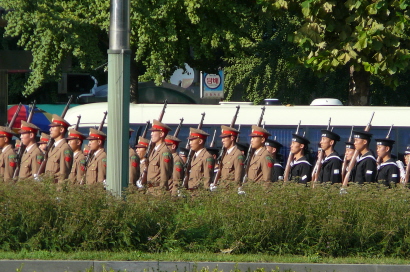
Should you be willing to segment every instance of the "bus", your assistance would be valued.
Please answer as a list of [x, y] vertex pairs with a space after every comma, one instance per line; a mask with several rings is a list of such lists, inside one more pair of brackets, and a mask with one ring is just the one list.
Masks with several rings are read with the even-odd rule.
[[[353, 125], [355, 130], [363, 131], [374, 112], [374, 116], [371, 123], [372, 127], [370, 131], [373, 135], [370, 147], [375, 152], [376, 148], [375, 139], [386, 138], [389, 128], [393, 125], [389, 138], [396, 141], [391, 153], [402, 160], [404, 151], [409, 143], [410, 129], [410, 120], [405, 116], [410, 116], [410, 107], [364, 106], [314, 106], [254, 105], [248, 102], [220, 102], [220, 105], [188, 104], [168, 104], [162, 121], [174, 130], [180, 122], [180, 118], [184, 118], [183, 125], [178, 136], [182, 141], [180, 147], [185, 146], [189, 132], [189, 127], [197, 127], [201, 117], [201, 113], [206, 113], [202, 129], [210, 134], [206, 144], [210, 143], [215, 130], [218, 137], [220, 133], [221, 125], [230, 125], [238, 104], [240, 108], [235, 127], [240, 127], [240, 137], [239, 142], [250, 142], [251, 126], [256, 124], [262, 112], [262, 107], [265, 107], [263, 122], [266, 128], [278, 142], [282, 143], [283, 147], [280, 152], [284, 159], [288, 156], [293, 132], [294, 134], [300, 121], [299, 135], [304, 135], [311, 142], [309, 149], [313, 158], [316, 154], [321, 137], [321, 130], [327, 128], [329, 119], [331, 119], [330, 127], [341, 136], [341, 142], [337, 143], [335, 148], [340, 155], [344, 154], [345, 146], [344, 142], [348, 141]], [[98, 127], [102, 119], [104, 113], [108, 108], [108, 103], [93, 103], [74, 107], [68, 110], [65, 119], [71, 124], [76, 124], [78, 115], [81, 115], [80, 131], [87, 134], [90, 127]], [[130, 104], [130, 128], [135, 130], [130, 139], [130, 145], [134, 145], [138, 129], [145, 127], [147, 121], [151, 121], [158, 118], [164, 104]], [[221, 146], [221, 140], [216, 138], [217, 147]], [[103, 130], [107, 130], [107, 122]], [[110, 118], [109, 112], [106, 119]]]

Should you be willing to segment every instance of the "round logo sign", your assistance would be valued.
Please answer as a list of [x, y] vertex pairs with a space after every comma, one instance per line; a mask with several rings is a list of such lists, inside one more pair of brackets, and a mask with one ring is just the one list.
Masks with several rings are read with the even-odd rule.
[[207, 74], [205, 77], [205, 83], [206, 87], [207, 87], [211, 89], [215, 89], [219, 87], [221, 83], [221, 78], [219, 74]]

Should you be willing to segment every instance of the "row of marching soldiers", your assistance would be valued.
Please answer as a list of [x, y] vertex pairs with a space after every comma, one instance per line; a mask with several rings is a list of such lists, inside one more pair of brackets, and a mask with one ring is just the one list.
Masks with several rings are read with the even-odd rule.
[[[16, 145], [13, 149], [12, 142], [12, 137], [17, 135], [14, 131], [7, 127], [0, 127], [0, 147], [1, 151], [0, 158], [0, 179], [6, 181], [28, 179], [40, 179], [40, 167], [45, 162], [45, 176], [51, 177], [57, 183], [61, 183], [69, 179], [74, 183], [83, 184], [91, 184], [105, 181], [106, 165], [106, 154], [104, 148], [104, 143], [106, 139], [106, 135], [101, 131], [91, 128], [88, 137], [73, 129], [69, 129], [70, 124], [65, 120], [59, 116], [54, 114], [50, 126], [50, 135], [42, 133], [39, 143], [37, 140], [37, 135], [41, 129], [34, 124], [22, 121], [19, 132], [20, 136], [20, 146]], [[86, 155], [82, 150], [82, 146], [85, 139], [89, 140], [88, 146], [89, 152], [93, 154], [89, 159], [87, 164]], [[51, 139], [55, 141], [48, 152], [45, 152], [44, 148]], [[18, 150], [24, 150], [19, 158], [16, 152]]]
[[[140, 137], [135, 149], [130, 148], [129, 155], [130, 162], [129, 167], [130, 185], [136, 185], [142, 188], [146, 188], [148, 193], [156, 195], [168, 192], [175, 196], [183, 188], [193, 192], [200, 189], [234, 189], [241, 193], [246, 184], [258, 184], [265, 186], [284, 179], [284, 167], [280, 164], [279, 154], [282, 144], [268, 138], [272, 135], [262, 127], [252, 125], [251, 142], [252, 156], [246, 166], [245, 159], [247, 152], [247, 146], [236, 142], [240, 131], [232, 127], [222, 126], [220, 137], [226, 153], [222, 160], [216, 163], [217, 153], [205, 146], [209, 134], [200, 129], [190, 128], [189, 145], [193, 155], [187, 169], [188, 150], [182, 148], [177, 152], [181, 140], [174, 136], [168, 135], [171, 130], [169, 126], [154, 119], [151, 130], [151, 140]], [[60, 183], [68, 179], [77, 184], [105, 183], [107, 162], [104, 147], [106, 136], [102, 131], [91, 128], [88, 136], [69, 128], [70, 124], [57, 115], [53, 115], [49, 137], [55, 141], [48, 154], [45, 174], [54, 178], [55, 182]], [[353, 131], [354, 142], [346, 142], [345, 158], [348, 162], [356, 149], [360, 154], [351, 172], [349, 181], [361, 184], [367, 182], [378, 182], [387, 185], [400, 182], [403, 171], [392, 157], [391, 152], [394, 141], [389, 139], [376, 139], [379, 165], [369, 146], [373, 134], [366, 132]], [[20, 179], [36, 178], [40, 166], [44, 158], [44, 154], [37, 144], [36, 139], [39, 128], [33, 124], [22, 121], [20, 132], [21, 143], [26, 148], [19, 161], [11, 142], [16, 133], [7, 127], [0, 127], [0, 178], [6, 181], [12, 180], [20, 160], [19, 171], [16, 176]], [[320, 145], [323, 154], [321, 171], [315, 180], [319, 182], [343, 183], [343, 161], [339, 154], [334, 150], [336, 143], [341, 140], [339, 135], [329, 130], [322, 130]], [[306, 156], [310, 141], [304, 136], [293, 134], [290, 151], [294, 158], [290, 163], [290, 172], [287, 180], [305, 184], [311, 181], [315, 171]], [[87, 158], [82, 151], [82, 146], [85, 139], [89, 140], [88, 146], [92, 155]], [[150, 155], [145, 156], [150, 142], [155, 146]], [[45, 144], [48, 140], [44, 133], [39, 144]], [[142, 174], [147, 175], [145, 184], [140, 183]], [[406, 152], [406, 158], [410, 157], [410, 148]], [[220, 175], [214, 175], [219, 171]], [[189, 173], [184, 173], [188, 169]]]

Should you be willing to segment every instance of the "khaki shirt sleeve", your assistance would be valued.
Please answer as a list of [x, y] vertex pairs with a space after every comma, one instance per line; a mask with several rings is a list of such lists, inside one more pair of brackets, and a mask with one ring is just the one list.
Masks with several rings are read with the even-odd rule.
[[271, 182], [272, 174], [274, 163], [274, 161], [272, 157], [268, 154], [263, 154], [261, 160], [262, 177], [263, 181], [270, 182]]
[[81, 156], [79, 160], [77, 165], [75, 166], [73, 165], [72, 167], [77, 167], [76, 180], [76, 182], [81, 183], [85, 175], [86, 169], [86, 160], [85, 156]]
[[3, 175], [5, 180], [9, 180], [13, 177], [15, 169], [17, 165], [17, 157], [15, 153], [14, 152], [11, 154], [7, 155], [7, 158], [4, 158], [4, 167], [5, 167]]
[[97, 171], [97, 182], [101, 182], [101, 183], [105, 181], [106, 177], [106, 175], [107, 159], [105, 153], [99, 161], [98, 160], [97, 166], [98, 164]]
[[159, 158], [160, 164], [160, 186], [165, 189], [168, 190], [168, 181], [170, 178], [172, 174], [173, 164], [173, 158], [171, 152], [167, 151], [160, 154], [161, 157]]
[[37, 146], [37, 149], [33, 154], [31, 165], [31, 175], [34, 176], [34, 174], [37, 174], [42, 162], [43, 162], [44, 158], [44, 156], [43, 154]]
[[244, 170], [244, 159], [245, 161], [244, 154], [243, 156], [241, 152], [240, 153], [235, 159], [233, 163], [234, 164], [235, 174], [235, 182], [241, 183]]
[[58, 181], [61, 182], [68, 178], [69, 174], [70, 174], [73, 161], [73, 153], [71, 149], [66, 147], [60, 155], [60, 164], [59, 166], [60, 170], [57, 174]]
[[137, 155], [130, 152], [129, 167], [129, 184], [131, 185], [135, 185], [137, 180], [138, 180], [140, 167], [140, 165], [139, 167], [140, 161]]
[[204, 170], [203, 177], [203, 181], [204, 187], [205, 189], [209, 188], [210, 182], [211, 182], [211, 178], [214, 172], [214, 160], [212, 156], [210, 156], [203, 160], [203, 172]]
[[182, 162], [178, 160], [179, 161], [174, 162], [173, 176], [173, 180], [174, 186], [179, 186], [183, 177], [184, 170]]

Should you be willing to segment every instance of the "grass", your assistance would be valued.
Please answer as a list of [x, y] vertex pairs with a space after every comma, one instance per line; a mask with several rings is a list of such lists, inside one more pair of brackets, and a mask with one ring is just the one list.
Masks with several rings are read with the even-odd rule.
[[62, 252], [38, 251], [30, 252], [23, 251], [19, 252], [0, 252], [0, 259], [5, 260], [84, 260], [107, 261], [160, 261], [169, 262], [173, 261], [178, 262], [235, 262], [233, 263], [248, 262], [287, 263], [316, 263], [339, 264], [386, 264], [409, 265], [410, 259], [393, 258], [385, 257], [377, 258], [355, 257], [336, 258], [316, 256], [275, 256], [263, 254], [241, 254], [237, 255], [231, 254], [199, 253], [162, 253], [158, 254], [139, 252], [135, 251], [129, 252], [110, 252], [106, 251], [96, 252], [91, 251], [66, 253]]

